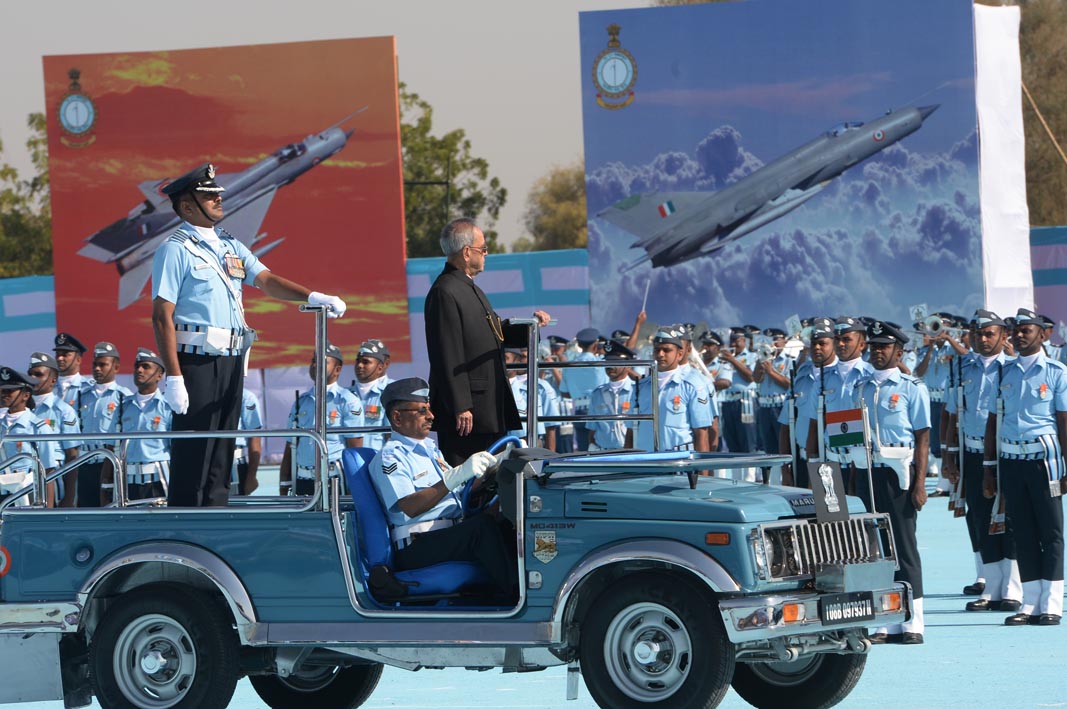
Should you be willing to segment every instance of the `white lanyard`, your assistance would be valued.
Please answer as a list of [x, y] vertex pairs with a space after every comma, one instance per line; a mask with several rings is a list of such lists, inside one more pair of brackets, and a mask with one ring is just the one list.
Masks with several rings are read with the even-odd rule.
[[223, 271], [217, 255], [213, 253], [213, 258], [208, 258], [201, 248], [197, 248], [194, 244], [200, 244], [200, 238], [191, 234], [183, 243], [188, 251], [210, 265], [213, 270], [222, 280], [226, 287], [229, 294], [233, 300], [242, 331], [248, 329], [244, 315], [244, 310], [240, 296], [230, 279]]

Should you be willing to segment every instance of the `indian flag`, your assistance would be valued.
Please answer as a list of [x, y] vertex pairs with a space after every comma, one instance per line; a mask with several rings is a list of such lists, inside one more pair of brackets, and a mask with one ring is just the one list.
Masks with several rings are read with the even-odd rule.
[[861, 409], [854, 409], [826, 412], [825, 418], [828, 437], [828, 445], [834, 447], [863, 446], [864, 442], [863, 422]]
[[675, 208], [672, 201], [667, 201], [658, 205], [658, 210], [661, 218], [665, 218], [676, 212]]

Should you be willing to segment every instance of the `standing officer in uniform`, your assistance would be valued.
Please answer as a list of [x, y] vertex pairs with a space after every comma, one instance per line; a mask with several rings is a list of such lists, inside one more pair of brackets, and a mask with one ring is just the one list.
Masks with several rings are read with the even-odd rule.
[[[632, 404], [634, 384], [629, 375], [630, 368], [625, 363], [635, 358], [634, 352], [622, 344], [613, 341], [605, 345], [605, 360], [614, 363], [605, 369], [609, 381], [595, 389], [591, 395], [589, 413], [593, 415], [629, 415]], [[620, 421], [600, 421], [590, 423], [590, 443], [589, 450], [612, 450], [626, 447], [626, 434], [632, 427], [632, 422]]]
[[[539, 418], [560, 415], [559, 402], [551, 385], [543, 379], [538, 379], [537, 394], [537, 409]], [[508, 369], [509, 381], [516, 405], [521, 415], [525, 415], [526, 411], [529, 384], [527, 371]], [[555, 452], [559, 422], [548, 423], [538, 420], [537, 433], [541, 446]], [[528, 348], [505, 348], [505, 356], [507, 364], [528, 364]], [[524, 425], [511, 433], [525, 440], [527, 429]]]
[[[636, 413], [652, 412], [652, 405], [659, 406], [659, 450], [689, 450], [703, 452], [709, 452], [708, 431], [712, 424], [709, 407], [710, 395], [707, 388], [684, 376], [680, 368], [684, 356], [683, 333], [676, 329], [661, 329], [655, 335], [653, 341], [654, 358], [657, 364], [657, 371], [639, 381], [634, 392], [634, 404], [630, 409]], [[630, 434], [635, 444], [626, 446], [649, 451], [655, 449], [651, 420], [637, 421], [637, 434]], [[658, 376], [658, 403], [651, 400], [651, 376]]]
[[[791, 471], [793, 479], [782, 482], [805, 488], [810, 488], [805, 462], [812, 453], [807, 450], [809, 441], [815, 437], [818, 403], [823, 373], [836, 365], [834, 321], [826, 317], [813, 318], [810, 339], [810, 356], [799, 365], [794, 376], [792, 396], [786, 403], [794, 407], [794, 443], [797, 447], [799, 469]], [[791, 454], [788, 429], [789, 409], [784, 405], [779, 416], [779, 454]]]
[[[45, 422], [57, 433], [78, 436], [81, 432], [77, 412], [59, 396], [55, 390], [59, 367], [54, 357], [44, 352], [33, 352], [27, 374], [35, 384], [33, 395], [33, 412], [41, 420]], [[61, 507], [74, 507], [75, 487], [76, 471], [72, 471], [64, 477], [71, 477], [70, 484], [62, 477], [49, 487], [54, 487], [57, 505]], [[50, 466], [56, 468], [78, 457], [79, 447], [76, 442], [68, 441], [55, 446], [59, 456]]]
[[[167, 432], [171, 430], [173, 412], [157, 387], [165, 374], [163, 360], [149, 348], [139, 348], [135, 362], [134, 382], [138, 392], [124, 404], [122, 415], [122, 432]], [[129, 500], [165, 497], [170, 470], [170, 440], [165, 438], [155, 439], [133, 439], [127, 442], [124, 463]]]
[[[593, 390], [608, 381], [603, 368], [570, 368], [564, 369], [562, 375], [561, 394], [573, 402], [575, 416], [582, 416], [588, 414], [590, 397]], [[594, 328], [586, 328], [576, 333], [576, 340], [582, 351], [572, 360], [576, 362], [600, 361], [600, 333]], [[587, 424], [576, 420], [574, 424], [576, 450], [584, 451], [588, 449], [589, 434]]]
[[947, 479], [940, 475], [941, 454], [940, 425], [945, 398], [945, 393], [950, 381], [950, 369], [955, 366], [954, 356], [967, 354], [967, 350], [949, 334], [949, 329], [953, 322], [953, 315], [943, 312], [934, 314], [941, 318], [942, 326], [939, 332], [931, 336], [930, 343], [921, 348], [918, 354], [919, 361], [914, 370], [914, 375], [922, 379], [930, 391], [932, 426], [929, 468], [930, 475], [940, 477], [934, 496], [947, 496], [951, 487]]
[[[447, 264], [427, 294], [425, 305], [425, 322], [432, 406], [440, 418], [433, 420], [439, 443], [447, 461], [454, 465], [460, 464], [476, 452], [485, 450], [509, 430], [518, 429], [520, 423], [513, 396], [509, 396], [502, 347], [507, 346], [521, 347], [528, 344], [528, 327], [513, 326], [498, 317], [484, 293], [474, 282], [474, 277], [484, 270], [488, 248], [482, 231], [470, 218], [459, 218], [446, 225], [439, 240]], [[542, 327], [550, 321], [549, 314], [537, 310], [534, 314]]]
[[83, 354], [88, 350], [78, 339], [68, 333], [60, 332], [54, 339], [54, 351], [58, 368], [57, 395], [77, 412], [77, 393], [86, 379], [80, 372]]
[[[255, 285], [273, 298], [325, 306], [332, 318], [343, 315], [346, 305], [338, 298], [316, 292], [272, 273], [239, 240], [214, 225], [224, 217], [222, 187], [215, 182], [215, 167], [206, 163], [162, 188], [182, 222], [156, 252], [153, 267], [153, 324], [158, 350], [167, 370], [166, 399], [174, 411], [174, 430], [205, 431], [236, 430], [239, 419], [246, 357], [256, 333], [245, 322], [241, 284]], [[172, 448], [173, 471], [168, 502], [171, 506], [208, 506], [227, 505], [235, 438], [175, 439]]]
[[[911, 583], [914, 596], [912, 619], [895, 628], [880, 628], [869, 638], [874, 643], [922, 644], [924, 628], [922, 569], [916, 534], [917, 514], [926, 502], [925, 475], [931, 423], [928, 391], [921, 381], [900, 371], [897, 365], [908, 337], [889, 323], [875, 321], [867, 327], [866, 340], [870, 348], [870, 372], [856, 386], [853, 407], [858, 407], [861, 399], [866, 403], [870, 425], [873, 495], [875, 511], [889, 514], [899, 567], [894, 580]], [[866, 472], [867, 458], [863, 448], [853, 448], [851, 458], [858, 469], [855, 475], [856, 493], [869, 508], [871, 495]]]
[[753, 380], [757, 386], [759, 408], [757, 412], [757, 437], [759, 449], [767, 453], [777, 450], [779, 442], [779, 427], [778, 420], [787, 394], [790, 388], [789, 374], [794, 360], [784, 353], [785, 332], [777, 328], [764, 329], [764, 335], [773, 339], [774, 354], [772, 358], [763, 357], [759, 359], [753, 372]]
[[[388, 422], [380, 401], [381, 393], [392, 380], [386, 374], [390, 361], [390, 351], [381, 340], [373, 339], [362, 343], [358, 352], [355, 366], [356, 380], [350, 390], [361, 402], [365, 426], [387, 426]], [[365, 447], [381, 450], [388, 434], [376, 433], [369, 433], [363, 435]]]
[[482, 514], [464, 520], [458, 491], [469, 480], [482, 477], [495, 462], [494, 456], [484, 451], [477, 452], [459, 466], [448, 467], [430, 435], [434, 417], [429, 405], [430, 395], [428, 384], [417, 377], [393, 381], [383, 391], [381, 400], [392, 429], [390, 438], [370, 463], [370, 476], [389, 518], [397, 570], [416, 569], [447, 561], [473, 561], [481, 564], [499, 591], [509, 593], [519, 579], [503, 535], [492, 514]]
[[[47, 475], [55, 469], [55, 461], [61, 457], [59, 446], [54, 442], [11, 442], [4, 439], [11, 437], [46, 435], [55, 433], [54, 429], [34, 414], [31, 405], [33, 382], [19, 372], [5, 366], [0, 368], [0, 454], [0, 460], [5, 460], [21, 453], [29, 453], [40, 460]], [[0, 502], [10, 495], [31, 484], [33, 464], [27, 460], [16, 463], [0, 472]], [[51, 494], [46, 493], [46, 504], [51, 507], [54, 503]]]
[[[961, 361], [960, 383], [963, 388], [963, 411], [958, 410], [957, 395], [949, 396], [945, 409], [949, 416], [943, 470], [955, 484], [960, 474], [956, 462], [960, 446], [964, 448], [963, 488], [966, 505], [966, 520], [972, 548], [978, 558], [979, 576], [983, 581], [981, 598], [966, 604], [967, 611], [999, 610], [1015, 612], [1020, 608], [1021, 586], [1011, 532], [989, 535], [994, 501], [983, 494], [983, 456], [988, 415], [995, 412], [999, 372], [1009, 360], [1002, 351], [1007, 329], [1004, 320], [994, 313], [979, 309], [974, 316], [976, 331], [976, 356], [965, 358]], [[964, 441], [958, 440], [958, 420], [962, 416]]]
[[[1005, 625], [1060, 625], [1064, 591], [1064, 518], [1062, 496], [1067, 490], [1063, 453], [1067, 448], [1067, 366], [1047, 358], [1042, 347], [1046, 336], [1041, 316], [1027, 309], [1020, 309], [1016, 315], [1013, 338], [1018, 359], [1002, 365], [999, 390], [1003, 408], [1002, 415], [992, 412], [987, 420], [984, 457], [984, 487], [987, 496], [994, 496], [998, 483], [1006, 501], [1006, 514], [1013, 529], [1023, 594], [1020, 612], [1005, 619]], [[999, 433], [999, 476], [996, 471]]]
[[731, 386], [723, 392], [723, 403], [721, 412], [723, 437], [730, 452], [751, 452], [755, 444], [755, 423], [744, 422], [744, 410], [749, 405], [756, 386], [753, 380], [753, 370], [756, 365], [756, 355], [747, 348], [748, 341], [745, 330], [741, 328], [732, 328], [730, 339], [731, 348], [721, 349], [720, 356], [731, 368]]
[[[119, 369], [120, 361], [118, 349], [111, 342], [100, 342], [94, 346], [93, 379], [83, 383], [78, 396], [83, 433], [121, 433], [120, 424], [123, 409], [133, 392], [117, 383], [115, 379]], [[100, 507], [111, 495], [114, 471], [110, 461], [81, 464], [77, 478], [77, 507]], [[112, 449], [116, 447], [114, 442], [86, 440], [81, 445], [82, 453], [103, 448]]]
[[[343, 367], [343, 355], [336, 345], [327, 344], [325, 362], [327, 428], [355, 428], [363, 425], [362, 405], [354, 394], [337, 383]], [[291, 442], [286, 443], [280, 470], [280, 495], [290, 494], [288, 488], [292, 488], [295, 496], [308, 496], [314, 493], [317, 458], [320, 450], [309, 438], [296, 438], [296, 451], [294, 456]], [[313, 385], [297, 398], [290, 412], [288, 426], [292, 429], [314, 429], [316, 409], [315, 390]], [[326, 439], [330, 477], [338, 477], [344, 447], [358, 447], [362, 445], [362, 437], [358, 434], [327, 434]], [[309, 376], [314, 383], [317, 365], [314, 355], [309, 368]]]
[[[867, 347], [865, 327], [859, 319], [848, 316], [841, 316], [835, 322], [835, 352], [837, 356], [836, 367], [824, 367], [821, 392], [825, 398], [825, 413], [855, 408], [854, 392], [856, 385], [872, 371], [872, 366], [862, 358]], [[850, 462], [848, 449], [834, 449], [826, 446], [827, 459], [841, 463], [844, 468]], [[818, 452], [809, 450], [809, 456], [817, 456]]]
[[[231, 492], [236, 489], [239, 495], [250, 495], [259, 487], [258, 472], [262, 454], [262, 436], [247, 436], [236, 440], [231, 479]], [[264, 426], [261, 405], [257, 396], [245, 387], [242, 396], [242, 406], [237, 430], [248, 431], [262, 430]]]

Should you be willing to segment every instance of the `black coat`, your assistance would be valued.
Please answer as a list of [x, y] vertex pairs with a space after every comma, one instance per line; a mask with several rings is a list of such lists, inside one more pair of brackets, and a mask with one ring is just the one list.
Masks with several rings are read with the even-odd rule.
[[499, 434], [522, 427], [506, 374], [503, 346], [526, 347], [528, 340], [528, 328], [524, 325], [511, 325], [497, 316], [484, 293], [464, 272], [447, 263], [432, 286], [425, 300], [425, 330], [429, 364], [430, 405], [435, 415], [434, 430], [454, 429], [456, 414], [469, 410], [473, 411], [472, 433]]

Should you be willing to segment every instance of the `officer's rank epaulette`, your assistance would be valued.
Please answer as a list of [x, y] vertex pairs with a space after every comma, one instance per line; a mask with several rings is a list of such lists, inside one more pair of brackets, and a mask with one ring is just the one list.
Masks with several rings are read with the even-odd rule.
[[191, 235], [181, 231], [175, 231], [168, 239], [168, 241], [178, 244], [184, 243], [190, 239]]
[[63, 424], [67, 426], [72, 426], [76, 424], [77, 419], [73, 419], [69, 421], [63, 420]]
[[34, 428], [38, 431], [40, 431], [48, 426], [47, 421], [37, 420], [33, 422]]

